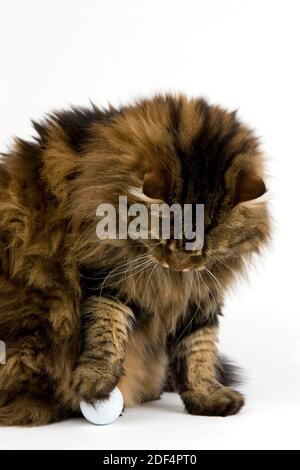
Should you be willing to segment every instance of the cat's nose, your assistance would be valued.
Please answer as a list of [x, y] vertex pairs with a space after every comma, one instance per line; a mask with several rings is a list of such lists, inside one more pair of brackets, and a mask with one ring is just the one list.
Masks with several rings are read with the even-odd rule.
[[185, 271], [189, 270], [190, 266], [190, 261], [189, 263], [187, 259], [177, 259], [173, 257], [169, 257], [169, 258], [167, 261], [169, 268], [170, 269], [174, 271]]

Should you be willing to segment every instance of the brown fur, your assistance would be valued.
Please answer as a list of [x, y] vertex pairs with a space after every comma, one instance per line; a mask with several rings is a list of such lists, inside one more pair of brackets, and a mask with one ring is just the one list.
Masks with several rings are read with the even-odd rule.
[[[0, 165], [0, 339], [6, 342], [7, 363], [0, 366], [0, 425], [35, 425], [49, 423], [78, 413], [80, 399], [91, 401], [106, 397], [118, 382], [128, 405], [159, 397], [168, 376], [172, 385], [181, 395], [188, 411], [194, 414], [225, 415], [236, 413], [243, 404], [242, 396], [218, 382], [217, 322], [226, 289], [243, 269], [246, 261], [266, 243], [270, 230], [266, 204], [258, 199], [265, 190], [262, 158], [257, 141], [250, 130], [239, 122], [234, 114], [200, 100], [176, 96], [160, 96], [117, 110], [74, 110], [51, 115], [41, 124], [34, 124], [39, 136], [32, 143], [17, 139], [13, 148]], [[118, 195], [127, 195], [130, 202], [138, 202], [138, 195], [132, 188], [139, 188], [141, 196], [172, 202], [205, 203], [205, 243], [202, 253], [185, 253], [179, 241], [121, 241], [109, 244], [99, 241], [96, 235], [96, 209], [101, 202], [117, 203]]]

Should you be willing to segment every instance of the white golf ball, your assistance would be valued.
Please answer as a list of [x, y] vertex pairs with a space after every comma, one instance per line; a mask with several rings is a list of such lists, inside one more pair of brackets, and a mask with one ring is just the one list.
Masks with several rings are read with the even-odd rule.
[[104, 425], [109, 424], [113, 422], [119, 417], [122, 412], [123, 408], [123, 397], [121, 391], [116, 387], [111, 393], [107, 400], [96, 401], [94, 405], [88, 404], [85, 402], [80, 402], [80, 408], [83, 415], [88, 421], [94, 424], [99, 425]]

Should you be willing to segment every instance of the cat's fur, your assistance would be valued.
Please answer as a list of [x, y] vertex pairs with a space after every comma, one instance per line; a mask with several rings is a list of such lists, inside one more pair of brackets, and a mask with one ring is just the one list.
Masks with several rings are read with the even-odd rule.
[[[17, 139], [10, 153], [5, 156], [0, 166], [0, 339], [6, 341], [7, 363], [0, 366], [0, 425], [40, 425], [78, 414], [80, 400], [92, 401], [105, 398], [118, 383], [128, 405], [157, 398], [166, 386], [179, 391], [189, 413], [226, 416], [235, 413], [243, 406], [243, 397], [227, 385], [217, 351], [218, 318], [226, 289], [243, 270], [253, 252], [258, 252], [268, 239], [270, 230], [266, 203], [258, 198], [264, 193], [262, 158], [257, 140], [251, 131], [238, 121], [235, 114], [207, 104], [203, 99], [188, 99], [183, 96], [158, 96], [118, 110], [76, 109], [52, 114], [35, 127], [39, 136], [31, 143]], [[205, 243], [202, 253], [185, 252], [179, 242], [129, 241], [103, 243], [96, 237], [96, 208], [102, 202], [117, 203], [118, 195], [127, 195], [130, 201], [139, 203], [137, 193], [133, 188], [140, 188], [141, 197], [161, 199], [167, 202], [205, 203]]]

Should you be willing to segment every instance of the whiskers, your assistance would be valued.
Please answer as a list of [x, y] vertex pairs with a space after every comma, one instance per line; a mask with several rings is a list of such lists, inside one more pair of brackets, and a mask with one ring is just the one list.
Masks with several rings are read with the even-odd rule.
[[224, 271], [225, 270], [232, 271], [230, 272], [234, 275], [236, 275], [235, 271], [232, 268], [232, 267], [227, 264], [224, 260], [225, 259], [220, 258], [216, 253], [212, 253], [212, 255], [214, 258], [216, 262], [219, 266], [222, 265]]
[[217, 287], [217, 290], [220, 289], [222, 290], [223, 289], [221, 284], [215, 275], [205, 266], [204, 265], [204, 269], [213, 280], [213, 281]]
[[[119, 284], [123, 281], [133, 277], [140, 274], [139, 279], [144, 271], [148, 270], [154, 263], [152, 259], [145, 255], [145, 257], [141, 259], [137, 260], [131, 260], [127, 262], [126, 269], [121, 270], [117, 267], [112, 270], [104, 279], [101, 287], [100, 296], [102, 295], [103, 289], [115, 286]], [[116, 279], [112, 282], [107, 282], [113, 278]]]
[[132, 285], [137, 284], [144, 273], [149, 271], [149, 277], [146, 283], [147, 286], [153, 273], [159, 265], [151, 253], [147, 252], [129, 259], [124, 259], [117, 263], [112, 265], [112, 269], [107, 273], [104, 272], [108, 270], [103, 267], [103, 271], [97, 271], [94, 276], [89, 276], [82, 274], [83, 278], [97, 282], [100, 284], [94, 288], [92, 287], [89, 289], [97, 291], [100, 289], [100, 296], [102, 296], [104, 289], [113, 287], [119, 285], [120, 283], [132, 278]]
[[[196, 282], [197, 297], [197, 301], [194, 306], [195, 310], [193, 314], [191, 319], [181, 333], [176, 342], [178, 343], [183, 336], [191, 325], [198, 314], [202, 314], [201, 309], [201, 303], [204, 302], [208, 304], [209, 308], [206, 308], [204, 314], [209, 316], [214, 314], [217, 308], [222, 296], [223, 289], [221, 283], [217, 277], [204, 265], [203, 270], [195, 270], [188, 272], [183, 273], [183, 276], [187, 279], [186, 281], [188, 284], [188, 288], [191, 294], [194, 288], [195, 282]], [[207, 273], [212, 282], [214, 287], [209, 286], [209, 282], [205, 282], [204, 273]], [[190, 300], [188, 296], [188, 301], [186, 306], [188, 309], [188, 304]]]
[[[102, 261], [104, 266], [109, 266], [111, 268], [96, 272], [93, 277], [83, 276], [94, 281], [98, 285], [94, 289], [101, 297], [108, 288], [117, 291], [128, 292], [130, 297], [134, 299], [140, 306], [154, 311], [159, 306], [163, 316], [164, 308], [173, 310], [173, 320], [175, 326], [177, 316], [193, 308], [192, 317], [186, 328], [190, 326], [196, 316], [202, 314], [208, 316], [216, 311], [223, 294], [222, 275], [219, 280], [217, 276], [218, 271], [206, 266], [191, 271], [177, 272], [164, 268], [155, 256], [153, 250], [156, 245], [152, 245], [150, 249], [133, 256], [128, 250], [128, 260], [125, 256], [117, 258], [118, 253], [113, 253], [110, 261]], [[177, 305], [175, 302], [173, 307], [173, 299], [176, 299]]]

